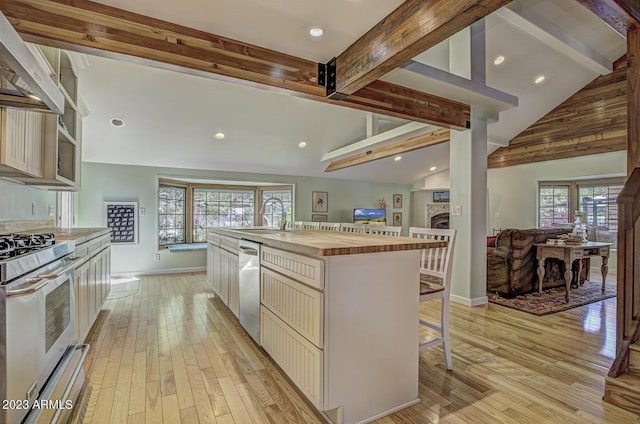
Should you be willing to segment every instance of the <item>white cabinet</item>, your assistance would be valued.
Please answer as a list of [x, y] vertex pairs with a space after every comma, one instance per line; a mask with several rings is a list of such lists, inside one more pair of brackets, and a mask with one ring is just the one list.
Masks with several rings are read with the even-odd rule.
[[320, 289], [324, 287], [324, 261], [269, 247], [263, 247], [261, 254], [261, 345], [314, 405], [318, 409], [323, 409], [323, 390], [324, 300], [324, 294]]
[[84, 340], [96, 319], [110, 291], [111, 269], [110, 261], [111, 257], [110, 244], [110, 234], [106, 234], [76, 246], [75, 255], [86, 259], [75, 269], [74, 286], [76, 299], [76, 332], [75, 337], [80, 340]]
[[212, 286], [214, 291], [233, 313], [237, 318], [239, 315], [239, 280], [238, 257], [237, 251], [238, 247], [238, 240], [228, 237], [211, 234], [208, 236], [207, 257], [207, 280]]
[[0, 108], [0, 175], [7, 176], [31, 178], [32, 177], [42, 177], [44, 172], [43, 155], [45, 132], [45, 118], [43, 113], [11, 108]]
[[51, 68], [54, 79], [65, 97], [64, 112], [61, 116], [48, 113], [37, 113], [42, 124], [42, 134], [39, 153], [43, 165], [38, 175], [22, 176], [16, 179], [27, 184], [49, 189], [76, 190], [80, 189], [81, 149], [82, 117], [88, 114], [78, 93], [77, 87], [78, 83], [77, 79], [78, 65], [76, 60], [77, 54], [50, 47], [41, 46], [37, 49], [42, 52]]

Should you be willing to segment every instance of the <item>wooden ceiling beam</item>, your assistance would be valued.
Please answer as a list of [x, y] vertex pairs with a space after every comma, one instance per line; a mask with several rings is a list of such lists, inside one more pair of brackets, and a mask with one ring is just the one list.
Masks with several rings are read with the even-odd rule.
[[446, 129], [440, 129], [415, 137], [405, 140], [394, 142], [381, 147], [372, 149], [366, 152], [359, 153], [330, 163], [325, 170], [325, 172], [330, 172], [374, 161], [428, 147], [444, 143], [450, 141], [450, 130]]
[[86, 0], [1, 0], [0, 9], [20, 34], [28, 41], [111, 58], [127, 60], [157, 67], [280, 92], [296, 96], [444, 127], [460, 129], [468, 125], [470, 110], [468, 105], [380, 81], [361, 90], [345, 102], [327, 99], [325, 87], [318, 85], [318, 63], [223, 37]]
[[339, 99], [345, 95], [351, 95], [393, 70], [399, 67], [414, 57], [510, 2], [511, 0], [407, 0], [377, 24], [336, 58], [336, 91]]
[[640, 5], [637, 0], [575, 0], [600, 18], [623, 37], [627, 37], [627, 29], [632, 20], [640, 20]]

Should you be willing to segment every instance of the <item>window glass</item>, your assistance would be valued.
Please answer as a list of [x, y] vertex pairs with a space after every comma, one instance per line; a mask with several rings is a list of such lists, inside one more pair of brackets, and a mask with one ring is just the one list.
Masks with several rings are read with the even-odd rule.
[[578, 204], [579, 210], [585, 214], [587, 225], [594, 225], [600, 227], [608, 227], [609, 230], [617, 230], [618, 226], [618, 208], [616, 203], [618, 195], [622, 189], [622, 184], [602, 184], [598, 185], [580, 185], [578, 191]]
[[174, 244], [185, 243], [185, 212], [186, 190], [184, 187], [178, 187], [166, 185], [160, 185], [159, 192], [159, 209], [158, 213], [159, 223], [159, 232], [158, 237], [160, 246], [164, 246]]
[[262, 190], [262, 218], [261, 216], [262, 221], [257, 224], [272, 227], [278, 227], [284, 215], [284, 220], [292, 220], [292, 215], [293, 195], [291, 189], [284, 189], [282, 190]]
[[233, 191], [218, 189], [207, 189], [195, 188], [193, 191], [193, 242], [206, 242], [206, 229], [209, 227], [244, 227], [253, 225], [254, 207], [255, 194], [253, 190], [241, 190]]
[[550, 227], [556, 224], [567, 224], [571, 222], [570, 218], [569, 189], [569, 185], [541, 185], [539, 191], [539, 227]]

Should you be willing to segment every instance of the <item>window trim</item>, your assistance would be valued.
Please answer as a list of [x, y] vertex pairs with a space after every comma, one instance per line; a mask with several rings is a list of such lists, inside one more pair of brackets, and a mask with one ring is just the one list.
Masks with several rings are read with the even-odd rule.
[[570, 209], [569, 224], [572, 224], [573, 212], [579, 209], [578, 199], [579, 197], [579, 186], [586, 186], [619, 185], [624, 185], [626, 178], [624, 177], [608, 177], [606, 178], [564, 180], [552, 180], [538, 181], [538, 185], [536, 201], [536, 219], [538, 228], [541, 228], [540, 205], [540, 191], [541, 187], [556, 186], [561, 185], [569, 187], [569, 197], [568, 202]]

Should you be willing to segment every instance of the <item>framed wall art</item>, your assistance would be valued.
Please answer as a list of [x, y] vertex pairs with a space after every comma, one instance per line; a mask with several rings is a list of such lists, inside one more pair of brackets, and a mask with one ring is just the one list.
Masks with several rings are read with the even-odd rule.
[[402, 194], [394, 194], [393, 197], [393, 207], [396, 208], [402, 208]]
[[327, 215], [319, 214], [312, 214], [312, 222], [327, 222]]
[[320, 212], [318, 213], [324, 213], [328, 212], [328, 192], [312, 191], [312, 213]]
[[116, 244], [138, 244], [138, 206], [137, 202], [105, 202], [105, 226], [109, 227], [112, 231], [111, 236], [111, 243]]
[[402, 226], [402, 213], [400, 212], [394, 212], [392, 216], [393, 218], [393, 226]]

